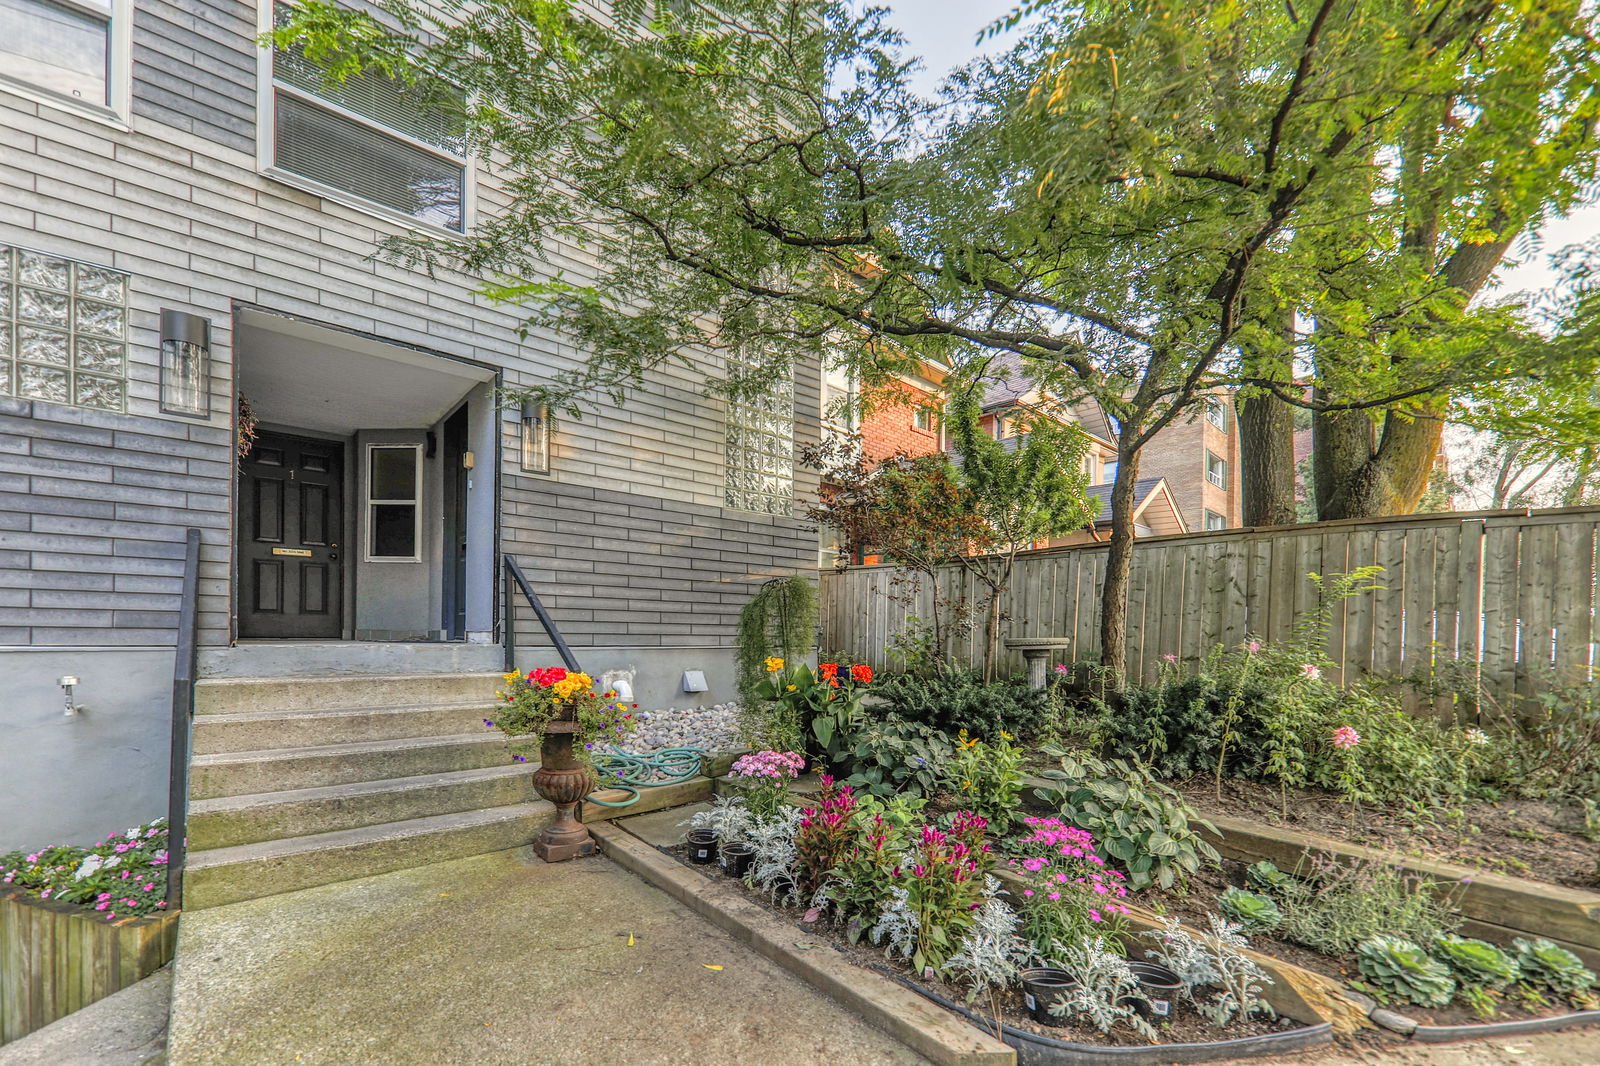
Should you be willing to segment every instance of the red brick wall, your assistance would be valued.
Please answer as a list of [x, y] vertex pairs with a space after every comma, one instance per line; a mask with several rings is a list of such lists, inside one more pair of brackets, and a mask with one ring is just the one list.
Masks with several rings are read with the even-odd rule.
[[874, 391], [885, 395], [872, 396], [873, 410], [862, 421], [860, 428], [864, 452], [870, 461], [879, 461], [901, 452], [910, 456], [933, 453], [939, 451], [939, 439], [937, 414], [931, 424], [934, 428], [927, 430], [916, 429], [914, 418], [917, 405], [938, 403], [934, 394], [905, 382], [897, 382]]

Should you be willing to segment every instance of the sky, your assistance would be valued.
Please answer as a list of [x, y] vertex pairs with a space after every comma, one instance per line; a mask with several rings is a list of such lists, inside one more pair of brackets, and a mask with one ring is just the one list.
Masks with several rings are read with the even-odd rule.
[[[875, 0], [893, 9], [889, 21], [905, 35], [909, 53], [925, 58], [925, 68], [913, 82], [919, 90], [929, 94], [945, 72], [980, 53], [976, 40], [982, 29], [1018, 6], [1013, 0]], [[1488, 298], [1548, 289], [1562, 281], [1559, 273], [1550, 266], [1550, 257], [1568, 245], [1600, 238], [1600, 204], [1575, 211], [1570, 217], [1550, 221], [1534, 239], [1517, 247], [1498, 271]], [[1002, 51], [1015, 37], [1003, 37], [984, 42], [981, 52]]]

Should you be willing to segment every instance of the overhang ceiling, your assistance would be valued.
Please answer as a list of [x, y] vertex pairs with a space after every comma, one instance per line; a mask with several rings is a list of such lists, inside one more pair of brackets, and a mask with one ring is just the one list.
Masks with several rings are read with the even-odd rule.
[[477, 383], [494, 379], [491, 368], [461, 362], [279, 316], [248, 310], [241, 312], [234, 340], [240, 391], [249, 399], [254, 415], [263, 423], [344, 435], [366, 429], [414, 429], [432, 426], [450, 412]]

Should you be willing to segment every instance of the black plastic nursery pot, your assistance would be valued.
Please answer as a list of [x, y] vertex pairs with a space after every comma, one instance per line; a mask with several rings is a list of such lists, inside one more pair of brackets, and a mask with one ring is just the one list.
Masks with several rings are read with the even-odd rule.
[[1170, 1016], [1173, 1003], [1181, 992], [1183, 987], [1182, 980], [1171, 969], [1153, 963], [1131, 960], [1127, 963], [1138, 983], [1141, 995], [1133, 998], [1133, 1006], [1144, 1019], [1153, 1023], [1159, 1023]]
[[722, 864], [726, 872], [731, 876], [738, 879], [744, 878], [754, 860], [754, 849], [750, 844], [735, 842], [720, 847]]
[[694, 829], [687, 834], [688, 856], [691, 862], [698, 864], [709, 864], [715, 862], [718, 856], [718, 846], [715, 834], [711, 829]]
[[1064, 1019], [1050, 1013], [1050, 1007], [1077, 982], [1066, 970], [1050, 967], [1024, 969], [1019, 975], [1024, 989], [1025, 1002], [1031, 1017], [1041, 1024], [1056, 1026], [1064, 1025]]

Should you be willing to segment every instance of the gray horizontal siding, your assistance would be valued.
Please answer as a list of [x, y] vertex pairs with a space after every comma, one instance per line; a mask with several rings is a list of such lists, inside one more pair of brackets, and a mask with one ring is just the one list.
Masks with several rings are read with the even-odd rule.
[[138, 117], [151, 119], [240, 151], [255, 151], [256, 10], [251, 3], [220, 0], [180, 0], [177, 4], [160, 0], [135, 0], [132, 33], [133, 112]]
[[[202, 529], [202, 583], [200, 603], [207, 642], [225, 642], [230, 554], [225, 502], [214, 508], [194, 508], [190, 502], [229, 499], [228, 444], [207, 427], [130, 415], [116, 415], [0, 396], [0, 643], [32, 645], [165, 645], [174, 643], [181, 590], [183, 543], [187, 527]], [[167, 471], [167, 488], [153, 488], [121, 483], [152, 468]]]

